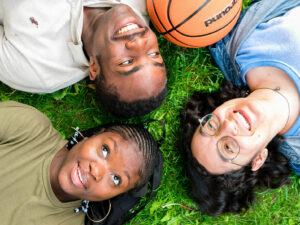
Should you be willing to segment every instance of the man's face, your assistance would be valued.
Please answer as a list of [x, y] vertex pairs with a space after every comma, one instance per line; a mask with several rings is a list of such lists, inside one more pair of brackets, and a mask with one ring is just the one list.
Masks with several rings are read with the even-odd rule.
[[104, 75], [105, 85], [115, 87], [117, 92], [120, 96], [121, 101], [129, 102], [140, 99], [147, 99], [158, 95], [164, 88], [167, 80], [165, 67], [158, 48], [157, 38], [153, 32], [145, 23], [145, 22], [134, 13], [131, 8], [125, 5], [117, 5], [106, 12], [96, 26], [97, 27], [94, 33], [93, 51], [94, 63], [99, 64], [97, 58], [101, 57], [101, 65], [97, 65]]

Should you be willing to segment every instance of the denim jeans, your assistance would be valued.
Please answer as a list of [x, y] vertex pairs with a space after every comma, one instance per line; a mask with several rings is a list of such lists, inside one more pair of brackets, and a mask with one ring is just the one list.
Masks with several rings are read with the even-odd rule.
[[278, 151], [282, 153], [289, 161], [289, 164], [296, 174], [300, 176], [300, 136], [289, 136], [284, 138], [282, 142], [279, 147]]

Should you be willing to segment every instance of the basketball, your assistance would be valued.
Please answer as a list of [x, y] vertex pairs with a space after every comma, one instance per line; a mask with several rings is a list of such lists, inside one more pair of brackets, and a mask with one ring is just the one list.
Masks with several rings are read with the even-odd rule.
[[147, 8], [151, 22], [160, 34], [161, 34], [169, 41], [177, 45], [185, 47], [194, 48], [204, 47], [215, 43], [227, 35], [235, 25], [239, 17], [242, 7], [242, 0], [147, 0]]

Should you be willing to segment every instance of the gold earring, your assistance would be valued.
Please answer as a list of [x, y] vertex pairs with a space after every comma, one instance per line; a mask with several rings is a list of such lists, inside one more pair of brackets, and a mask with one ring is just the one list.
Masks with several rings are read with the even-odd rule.
[[89, 220], [95, 223], [99, 223], [103, 221], [109, 216], [111, 209], [111, 202], [109, 198], [108, 202], [109, 200], [109, 208], [107, 213], [103, 218], [99, 220], [95, 220], [90, 217], [88, 213], [88, 212], [87, 210], [86, 214]]

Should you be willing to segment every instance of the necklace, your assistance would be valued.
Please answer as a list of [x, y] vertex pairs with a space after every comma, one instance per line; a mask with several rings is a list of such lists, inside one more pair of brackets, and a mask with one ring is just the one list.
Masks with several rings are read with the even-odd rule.
[[286, 102], [288, 107], [288, 114], [286, 122], [282, 130], [284, 130], [284, 129], [287, 125], [289, 121], [290, 115], [290, 106], [289, 102], [285, 96], [280, 92], [280, 87], [276, 87], [275, 89], [269, 88], [258, 88], [254, 90], [254, 91], [262, 89], [266, 89], [271, 90], [276, 93], [280, 95]]

